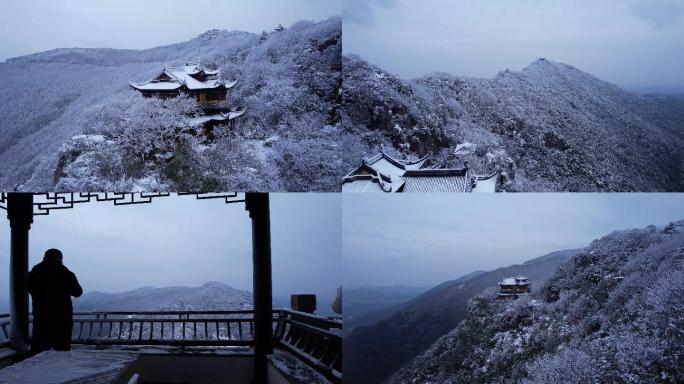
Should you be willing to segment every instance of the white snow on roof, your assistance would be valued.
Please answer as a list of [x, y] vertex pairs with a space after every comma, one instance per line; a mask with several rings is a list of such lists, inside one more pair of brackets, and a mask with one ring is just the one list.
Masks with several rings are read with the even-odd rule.
[[395, 176], [399, 177], [399, 176], [404, 174], [405, 170], [397, 166], [384, 158], [380, 158], [379, 160], [374, 162], [371, 164], [374, 169], [383, 174], [390, 176]]
[[[469, 181], [467, 170], [450, 170], [444, 169], [445, 173], [435, 174], [435, 169], [424, 168], [428, 157], [413, 161], [399, 160], [389, 156], [384, 151], [379, 154], [365, 160], [365, 164], [378, 174], [369, 179], [357, 177], [358, 168], [343, 178], [342, 192], [355, 192], [374, 191], [397, 192], [401, 190], [405, 192], [467, 192], [469, 188]], [[375, 188], [370, 183], [378, 184]], [[451, 171], [457, 171], [457, 173], [448, 173]], [[356, 183], [360, 184], [356, 186], [350, 185]]]
[[231, 120], [238, 117], [243, 115], [246, 111], [246, 109], [243, 109], [239, 111], [231, 111], [226, 114], [222, 114], [225, 116], [230, 120]]
[[223, 121], [227, 119], [223, 114], [216, 114], [212, 115], [207, 115], [195, 117], [188, 120], [188, 124], [193, 127], [196, 126], [201, 125], [209, 121]]
[[122, 370], [137, 357], [135, 353], [119, 351], [84, 349], [77, 348], [67, 352], [47, 351], [0, 370], [0, 383], [26, 384], [41, 383], [61, 383], [74, 380], [99, 377], [109, 377], [114, 378], [116, 374]]
[[243, 115], [246, 111], [246, 109], [243, 109], [239, 111], [232, 111], [227, 113], [223, 113], [194, 117], [188, 120], [188, 124], [191, 126], [195, 126], [203, 124], [209, 121], [219, 121], [232, 120], [238, 117]]
[[183, 68], [186, 74], [191, 75], [199, 73], [201, 71], [197, 65], [187, 65]]
[[[160, 75], [165, 74], [171, 79], [169, 80], [154, 80], [138, 84], [131, 83], [132, 86], [140, 90], [172, 90], [177, 89], [184, 85], [190, 90], [207, 89], [212, 89], [220, 87], [224, 85], [228, 88], [232, 88], [238, 81], [224, 82], [218, 78], [219, 70], [209, 70], [195, 64], [189, 64], [182, 67], [178, 67], [166, 68], [154, 78], [157, 79]], [[203, 81], [198, 80], [191, 76], [202, 72], [207, 75], [207, 79]]]
[[157, 82], [152, 82], [139, 84], [131, 83], [129, 84], [133, 87], [140, 90], [173, 90], [178, 89], [183, 85], [177, 82], [165, 82], [159, 81]]
[[453, 153], [457, 155], [465, 155], [475, 153], [477, 146], [477, 145], [466, 141], [457, 145]]
[[479, 180], [476, 177], [476, 184], [472, 191], [478, 193], [492, 193], [496, 192], [496, 177], [490, 177], [490, 178]]
[[176, 78], [184, 84], [185, 84], [187, 88], [192, 90], [197, 89], [207, 89], [220, 87], [223, 83], [222, 81], [215, 79], [208, 79], [205, 81], [200, 81], [189, 75], [194, 73], [192, 72], [189, 74], [187, 71], [187, 66], [183, 68], [170, 68], [168, 69], [173, 75]]
[[516, 281], [515, 278], [506, 278], [500, 283], [503, 285], [516, 285]]
[[342, 193], [384, 193], [385, 191], [383, 190], [378, 182], [371, 179], [363, 179], [359, 180], [356, 180], [352, 182], [347, 182], [342, 185]]

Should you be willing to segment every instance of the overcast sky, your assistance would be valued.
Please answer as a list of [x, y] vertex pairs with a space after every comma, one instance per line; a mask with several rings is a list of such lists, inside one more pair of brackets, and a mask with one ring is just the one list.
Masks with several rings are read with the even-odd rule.
[[[75, 272], [85, 291], [121, 292], [145, 286], [198, 286], [210, 281], [219, 281], [240, 289], [252, 291], [251, 223], [242, 203], [225, 205], [222, 200], [197, 200], [191, 196], [156, 198], [150, 205], [115, 206], [110, 202], [82, 203], [71, 209], [54, 211], [48, 216], [35, 217], [30, 233], [30, 267], [40, 262], [46, 249], [54, 247], [63, 250], [65, 265]], [[271, 194], [273, 288], [275, 295], [287, 299], [291, 293], [316, 293], [321, 297], [332, 298], [341, 282], [340, 197], [335, 194]], [[3, 273], [0, 295], [5, 301], [8, 297], [9, 241], [9, 223], [4, 217], [0, 225], [0, 269]]]
[[445, 71], [453, 74], [491, 78], [503, 69], [520, 70], [537, 58], [542, 57], [570, 64], [604, 79], [628, 88], [647, 87], [684, 89], [684, 73], [681, 69], [684, 58], [684, 1], [680, 0], [469, 0], [344, 0], [344, 53], [355, 53], [380, 66], [403, 77], [412, 78], [436, 71]]
[[210, 29], [242, 30], [254, 33], [272, 29], [279, 24], [287, 26], [299, 20], [321, 20], [341, 13], [341, 0], [241, 0], [219, 1], [152, 0], [2, 0], [2, 21], [0, 25], [0, 62], [12, 57], [58, 48], [120, 48], [143, 49], [188, 40]]
[[408, 194], [388, 196], [356, 195], [343, 195], [343, 279], [346, 287], [379, 285], [433, 286], [477, 270], [490, 270], [526, 261], [554, 251], [584, 247], [593, 240], [618, 229], [640, 228], [651, 224], [664, 225], [671, 221], [684, 219], [684, 194], [567, 194], [436, 194], [432, 195]]

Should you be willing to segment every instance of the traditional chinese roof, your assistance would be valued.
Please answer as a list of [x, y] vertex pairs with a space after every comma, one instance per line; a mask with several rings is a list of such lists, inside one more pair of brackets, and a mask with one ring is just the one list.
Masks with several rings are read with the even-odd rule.
[[198, 90], [221, 89], [231, 89], [237, 82], [236, 80], [228, 82], [221, 80], [218, 71], [205, 68], [198, 64], [185, 63], [187, 65], [180, 67], [166, 67], [152, 79], [146, 82], [140, 83], [130, 83], [130, 86], [140, 91], [151, 91], [164, 92], [184, 90], [194, 91]]
[[525, 286], [529, 284], [527, 277], [519, 276], [515, 278], [511, 277], [503, 279], [499, 284], [499, 285], [504, 286]]
[[482, 182], [482, 190], [489, 192], [495, 192], [497, 172], [489, 176], [470, 175], [468, 167], [453, 169], [442, 169], [431, 166], [428, 156], [415, 160], [405, 160], [393, 158], [383, 150], [378, 154], [368, 159], [363, 159], [361, 165], [342, 179], [342, 192], [471, 192], [476, 190]]
[[239, 111], [232, 111], [225, 113], [221, 113], [209, 115], [200, 116], [190, 119], [189, 123], [191, 127], [202, 125], [210, 121], [229, 121], [234, 119], [242, 115], [246, 112], [246, 109], [243, 109]]

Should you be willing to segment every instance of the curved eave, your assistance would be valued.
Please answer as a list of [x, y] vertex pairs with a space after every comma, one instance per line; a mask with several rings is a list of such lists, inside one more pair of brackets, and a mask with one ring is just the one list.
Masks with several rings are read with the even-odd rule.
[[183, 88], [183, 84], [178, 84], [178, 86], [174, 88], [148, 88], [145, 86], [150, 84], [141, 84], [129, 83], [129, 87], [130, 86], [135, 89], [142, 92], [166, 92], [173, 93], [178, 92]]

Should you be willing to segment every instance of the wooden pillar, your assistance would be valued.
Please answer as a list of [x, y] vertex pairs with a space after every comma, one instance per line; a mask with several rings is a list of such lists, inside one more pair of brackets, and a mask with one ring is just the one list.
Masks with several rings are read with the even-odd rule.
[[266, 383], [267, 355], [272, 353], [273, 345], [272, 310], [272, 283], [271, 260], [270, 214], [269, 205], [269, 195], [265, 193], [246, 193], [245, 206], [252, 221], [253, 276], [254, 327], [255, 377], [255, 383], [259, 384]]
[[27, 283], [29, 247], [29, 232], [33, 219], [33, 195], [26, 193], [9, 193], [7, 199], [7, 208], [11, 231], [10, 258], [10, 318], [11, 326], [10, 339], [19, 356], [25, 356], [28, 351], [29, 341], [29, 305]]

